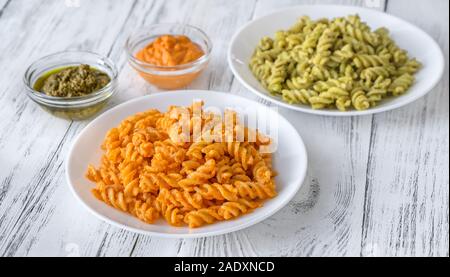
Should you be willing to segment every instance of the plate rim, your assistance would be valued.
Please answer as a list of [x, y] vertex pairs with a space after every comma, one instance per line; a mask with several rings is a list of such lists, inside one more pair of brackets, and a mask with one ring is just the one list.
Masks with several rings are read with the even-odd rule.
[[[342, 117], [357, 116], [372, 115], [397, 109], [408, 105], [427, 95], [429, 93], [441, 82], [445, 71], [445, 58], [442, 49], [433, 37], [416, 25], [394, 15], [365, 7], [346, 5], [318, 4], [320, 5], [296, 5], [279, 9], [251, 20], [239, 28], [233, 35], [227, 51], [227, 62], [234, 76], [243, 86], [254, 94], [276, 105], [295, 111], [309, 114], [332, 117]], [[351, 111], [342, 112], [335, 110], [315, 110], [297, 105], [290, 104], [278, 99], [271, 97], [267, 91], [260, 91], [254, 88], [241, 77], [234, 66], [232, 54], [232, 49], [235, 44], [238, 37], [242, 32], [256, 21], [272, 16], [279, 13], [281, 14], [294, 9], [300, 9], [303, 8], [312, 8], [323, 9], [342, 8], [353, 9], [394, 18], [411, 28], [415, 29], [415, 31], [421, 33], [429, 38], [435, 49], [438, 50], [439, 60], [440, 61], [436, 76], [437, 76], [421, 93], [405, 101], [385, 106], [380, 106], [362, 111], [351, 110]]]
[[[111, 108], [94, 119], [79, 132], [72, 142], [65, 160], [65, 176], [66, 182], [72, 194], [85, 209], [100, 220], [118, 228], [126, 230], [135, 233], [158, 238], [189, 239], [211, 237], [235, 232], [246, 229], [263, 221], [274, 215], [287, 206], [298, 193], [303, 186], [308, 172], [308, 153], [303, 139], [295, 127], [281, 113], [277, 112], [279, 119], [285, 121], [295, 132], [301, 144], [297, 146], [302, 148], [304, 164], [301, 169], [300, 182], [291, 194], [287, 197], [274, 209], [261, 216], [249, 220], [239, 225], [229, 227], [221, 230], [211, 231], [203, 233], [183, 234], [162, 233], [153, 231], [148, 231], [129, 226], [115, 221], [107, 217], [96, 211], [88, 205], [76, 191], [70, 179], [71, 165], [71, 159], [78, 141], [97, 121], [114, 113], [117, 108], [139, 101], [143, 99], [166, 94], [181, 93], [185, 94], [190, 92], [199, 93], [203, 93], [206, 95], [213, 93], [228, 97], [232, 96], [238, 99], [244, 99], [253, 103], [258, 106], [266, 106], [253, 100], [231, 93], [206, 90], [176, 90], [174, 91], [164, 91], [138, 97], [129, 100]], [[131, 215], [124, 213], [128, 216], [132, 217]]]

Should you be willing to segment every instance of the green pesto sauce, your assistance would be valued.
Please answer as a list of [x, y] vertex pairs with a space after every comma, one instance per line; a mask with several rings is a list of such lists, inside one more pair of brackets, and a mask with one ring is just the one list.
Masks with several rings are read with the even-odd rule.
[[105, 73], [88, 65], [80, 65], [78, 66], [71, 66], [54, 69], [45, 73], [36, 81], [33, 88], [36, 90], [49, 96], [58, 97], [78, 97], [88, 95], [102, 89], [109, 84], [111, 80], [109, 76]]

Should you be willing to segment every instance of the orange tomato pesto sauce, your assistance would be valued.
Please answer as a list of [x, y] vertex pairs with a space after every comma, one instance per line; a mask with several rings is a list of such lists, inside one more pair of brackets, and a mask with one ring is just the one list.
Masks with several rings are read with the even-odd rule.
[[[157, 38], [138, 52], [135, 57], [141, 61], [155, 66], [164, 67], [172, 67], [187, 64], [195, 61], [205, 55], [200, 46], [190, 40], [187, 36], [181, 35], [164, 35]], [[200, 74], [201, 70], [196, 72], [192, 72], [180, 75], [151, 74], [140, 71], [140, 75], [148, 81], [158, 87], [168, 89], [174, 89], [186, 86], [190, 83]], [[173, 71], [177, 69], [170, 68], [164, 69], [163, 67], [160, 71]]]

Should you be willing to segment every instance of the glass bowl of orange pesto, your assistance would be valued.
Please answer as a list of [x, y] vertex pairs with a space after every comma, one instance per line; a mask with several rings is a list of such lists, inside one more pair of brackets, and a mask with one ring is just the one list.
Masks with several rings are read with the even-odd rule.
[[147, 81], [157, 87], [170, 90], [186, 87], [202, 73], [209, 63], [212, 49], [212, 43], [206, 34], [198, 28], [188, 25], [174, 23], [172, 24], [167, 23], [165, 24], [157, 24], [145, 27], [139, 30], [130, 36], [126, 43], [126, 49], [130, 65]]

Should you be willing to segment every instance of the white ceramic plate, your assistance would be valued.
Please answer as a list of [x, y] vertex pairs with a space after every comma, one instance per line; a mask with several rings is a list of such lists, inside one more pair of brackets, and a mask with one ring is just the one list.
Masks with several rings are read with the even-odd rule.
[[[438, 44], [427, 34], [417, 27], [405, 21], [388, 14], [364, 8], [350, 6], [328, 5], [306, 5], [293, 7], [264, 16], [249, 23], [241, 28], [232, 39], [228, 55], [228, 62], [236, 78], [248, 89], [262, 98], [287, 108], [303, 112], [331, 116], [345, 116], [362, 115], [383, 112], [404, 106], [422, 97], [435, 87], [442, 77], [444, 70], [444, 57]], [[314, 110], [305, 105], [292, 105], [282, 101], [281, 97], [273, 96], [263, 87], [253, 75], [248, 66], [250, 60], [255, 48], [262, 37], [267, 36], [273, 37], [276, 31], [287, 29], [294, 24], [300, 16], [307, 15], [313, 19], [324, 18], [332, 18], [345, 15], [359, 14], [363, 21], [367, 22], [371, 28], [387, 27], [390, 31], [393, 38], [401, 48], [406, 49], [412, 57], [416, 58], [423, 63], [423, 67], [416, 77], [418, 82], [403, 96], [386, 99], [378, 106], [365, 111], [351, 111], [343, 112], [332, 110]]]
[[[66, 176], [68, 184], [76, 197], [88, 210], [101, 219], [111, 224], [131, 231], [154, 236], [178, 238], [191, 238], [218, 235], [239, 230], [255, 224], [271, 216], [287, 204], [296, 194], [304, 180], [307, 168], [307, 154], [302, 139], [292, 125], [275, 111], [264, 106], [247, 99], [229, 94], [209, 91], [180, 91], [176, 92], [165, 92], [138, 98], [120, 105], [104, 113], [87, 126], [74, 141], [66, 162]], [[192, 230], [186, 227], [179, 228], [171, 227], [162, 220], [153, 225], [146, 224], [127, 214], [110, 207], [98, 200], [91, 193], [91, 189], [96, 186], [85, 178], [85, 173], [89, 164], [98, 165], [102, 154], [100, 146], [108, 130], [118, 125], [122, 120], [131, 115], [154, 108], [165, 112], [170, 105], [178, 105], [187, 106], [192, 104], [193, 99], [202, 99], [205, 103], [205, 108], [211, 107], [236, 109], [250, 107], [258, 109], [258, 122], [268, 121], [271, 126], [278, 126], [278, 135], [273, 138], [278, 140], [278, 149], [274, 155], [274, 167], [278, 171], [277, 184], [278, 196], [264, 203], [264, 206], [247, 215], [231, 221], [222, 222]], [[252, 123], [249, 127], [255, 127]]]

